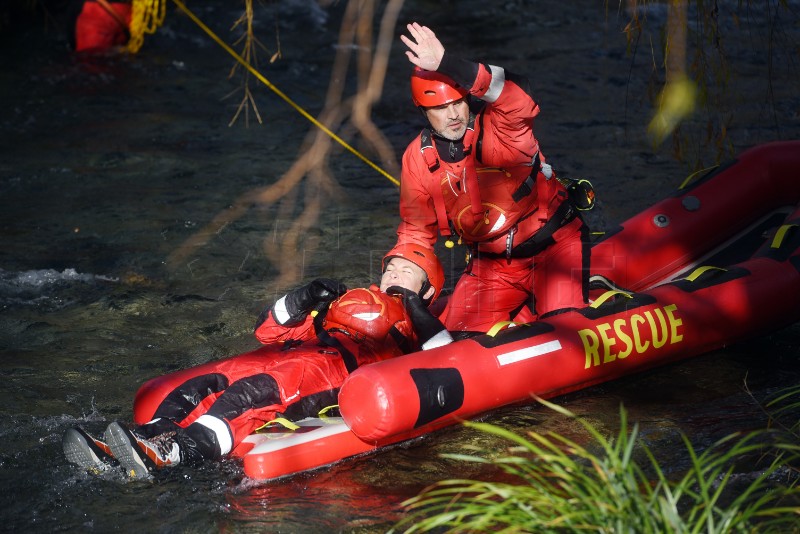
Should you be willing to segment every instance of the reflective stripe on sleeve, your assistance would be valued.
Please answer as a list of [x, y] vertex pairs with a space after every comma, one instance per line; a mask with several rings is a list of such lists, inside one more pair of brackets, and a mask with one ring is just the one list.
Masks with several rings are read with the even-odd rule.
[[226, 423], [222, 420], [204, 413], [195, 422], [211, 430], [215, 435], [220, 448], [220, 453], [223, 455], [228, 454], [232, 449], [233, 441], [231, 431]]
[[274, 304], [273, 309], [273, 314], [274, 318], [278, 324], [283, 325], [290, 319], [290, 315], [286, 307], [286, 296], [283, 296]]
[[480, 98], [485, 101], [491, 103], [495, 102], [499, 97], [503, 89], [505, 82], [505, 72], [503, 68], [492, 65], [488, 65], [492, 75], [491, 83], [485, 94]]
[[450, 333], [446, 330], [442, 330], [432, 337], [421, 346], [422, 350], [427, 350], [435, 348], [446, 345], [454, 341]]

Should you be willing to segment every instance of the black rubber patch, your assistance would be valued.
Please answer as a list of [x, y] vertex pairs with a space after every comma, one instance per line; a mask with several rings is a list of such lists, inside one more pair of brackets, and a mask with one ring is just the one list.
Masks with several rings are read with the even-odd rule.
[[454, 368], [444, 368], [442, 369], [411, 369], [410, 374], [416, 385], [418, 390], [420, 405], [419, 415], [414, 427], [417, 428], [458, 410], [463, 405], [464, 397], [464, 384], [460, 372]]

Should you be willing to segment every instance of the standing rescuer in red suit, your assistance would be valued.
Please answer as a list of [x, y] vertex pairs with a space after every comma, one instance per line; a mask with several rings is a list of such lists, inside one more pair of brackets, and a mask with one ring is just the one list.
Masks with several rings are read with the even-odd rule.
[[257, 366], [219, 366], [214, 373], [198, 375], [177, 386], [159, 405], [151, 421], [137, 428], [130, 428], [118, 422], [109, 424], [103, 442], [77, 427], [66, 430], [62, 443], [69, 462], [94, 470], [104, 470], [116, 460], [132, 478], [146, 478], [152, 469], [180, 464], [196, 465], [207, 459], [217, 459], [233, 450], [243, 439], [268, 422], [278, 417], [295, 420], [316, 416], [323, 408], [337, 404], [338, 390], [347, 376], [358, 367], [420, 349], [425, 350], [450, 343], [453, 339], [427, 308], [438, 296], [444, 284], [444, 275], [441, 265], [432, 250], [413, 244], [396, 246], [385, 256], [380, 285], [349, 290], [337, 281], [321, 278], [292, 291], [264, 310], [257, 322], [255, 332], [258, 341], [277, 347], [260, 357]]
[[531, 97], [528, 80], [498, 67], [459, 59], [447, 52], [432, 30], [413, 22], [407, 26], [410, 37], [401, 36], [409, 61], [416, 66], [411, 77], [412, 99], [431, 124], [406, 148], [402, 163], [398, 244], [415, 243], [431, 248], [439, 235], [453, 236], [471, 246], [471, 258], [440, 317], [449, 331], [486, 331], [499, 321], [527, 321], [586, 304], [588, 296], [588, 231], [550, 165], [546, 162], [533, 131], [533, 122], [540, 109]]

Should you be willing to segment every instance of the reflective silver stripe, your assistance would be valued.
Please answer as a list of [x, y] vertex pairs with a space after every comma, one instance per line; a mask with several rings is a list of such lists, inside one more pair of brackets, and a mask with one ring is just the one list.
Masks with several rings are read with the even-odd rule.
[[273, 307], [273, 314], [275, 319], [278, 324], [282, 325], [287, 322], [291, 318], [285, 304], [286, 296], [284, 296], [276, 302]]
[[438, 347], [446, 345], [454, 341], [450, 333], [446, 329], [439, 332], [422, 345], [422, 350], [427, 350]]
[[505, 73], [503, 68], [492, 65], [488, 65], [492, 75], [491, 82], [488, 91], [480, 98], [486, 102], [493, 103], [498, 99], [503, 89], [505, 82]]
[[218, 443], [220, 447], [220, 451], [223, 456], [232, 450], [233, 441], [230, 430], [225, 422], [218, 418], [205, 414], [197, 419], [195, 422], [211, 430], [215, 435]]
[[554, 340], [548, 342], [502, 354], [497, 357], [498, 363], [503, 366], [554, 352], [560, 350], [562, 347], [559, 340]]

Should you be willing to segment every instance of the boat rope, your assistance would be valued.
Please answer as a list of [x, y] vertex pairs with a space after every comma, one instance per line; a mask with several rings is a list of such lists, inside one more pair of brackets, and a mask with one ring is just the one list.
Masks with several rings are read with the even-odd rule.
[[776, 233], [771, 244], [771, 248], [776, 249], [780, 248], [787, 234], [791, 228], [799, 226], [796, 224], [783, 224]]
[[330, 417], [329, 412], [336, 410], [338, 410], [339, 406], [340, 405], [336, 404], [334, 405], [330, 405], [323, 408], [318, 412], [318, 417], [321, 419], [325, 419], [329, 417]]
[[493, 337], [501, 330], [506, 329], [504, 328], [514, 326], [518, 323], [511, 321], [499, 321], [490, 328], [486, 335]]
[[618, 295], [623, 296], [627, 298], [633, 298], [632, 294], [628, 292], [619, 290], [610, 290], [605, 292], [592, 302], [589, 307], [596, 309], [598, 308], [611, 298]]
[[713, 270], [718, 270], [724, 272], [728, 271], [726, 269], [714, 266], [702, 266], [695, 269], [690, 275], [685, 278], [685, 280], [692, 282], [696, 281], [698, 278], [707, 272]]
[[152, 34], [163, 24], [165, 17], [167, 0], [133, 0], [131, 14], [130, 28], [129, 29], [130, 36], [127, 47], [129, 52], [136, 53], [142, 47], [145, 33]]
[[694, 179], [700, 175], [711, 171], [719, 167], [719, 165], [712, 165], [714, 166], [707, 167], [699, 170], [691, 174], [682, 182], [678, 188], [680, 190], [685, 189]]
[[[301, 428], [301, 427], [285, 417], [278, 417], [267, 422], [254, 430], [254, 433], [272, 426], [280, 426], [291, 431], [295, 431]], [[328, 412], [339, 408], [339, 404], [336, 405], [332, 405], [325, 407], [318, 412], [318, 418], [323, 422], [327, 424], [335, 424], [337, 421], [329, 421], [330, 416]]]
[[[187, 7], [181, 0], [172, 0], [178, 8], [182, 11], [214, 41], [261, 82], [300, 114], [342, 146], [397, 186], [401, 183], [394, 177], [370, 160], [311, 115], [273, 84], [218, 36], [191, 11]], [[166, 0], [134, 0], [131, 28], [131, 39], [129, 43], [129, 50], [133, 52], [137, 51], [141, 45], [144, 33], [153, 33], [157, 27], [163, 23]]]
[[296, 424], [285, 418], [279, 418], [274, 419], [255, 429], [254, 433], [262, 430], [270, 426], [279, 425], [289, 430], [293, 431], [297, 430], [301, 427]]

